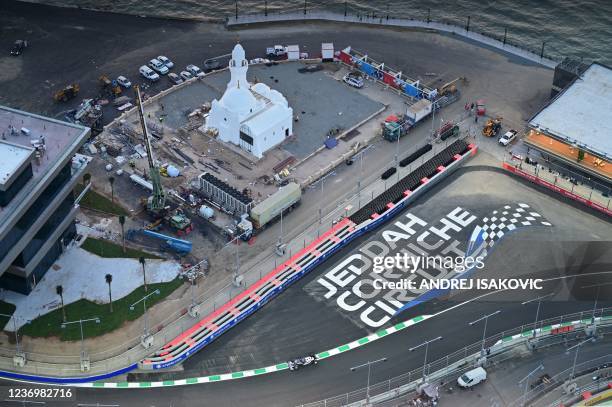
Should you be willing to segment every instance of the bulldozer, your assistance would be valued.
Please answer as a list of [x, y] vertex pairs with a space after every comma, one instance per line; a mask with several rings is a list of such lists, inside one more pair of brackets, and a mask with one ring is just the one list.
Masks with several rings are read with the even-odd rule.
[[75, 97], [78, 93], [81, 87], [77, 83], [73, 83], [54, 93], [53, 97], [55, 101], [60, 102], [66, 102], [71, 99]]
[[499, 133], [501, 131], [502, 123], [502, 117], [498, 117], [494, 119], [489, 119], [483, 128], [482, 132], [484, 136], [489, 137], [496, 137]]
[[116, 80], [112, 80], [107, 76], [103, 74], [99, 78], [99, 79], [103, 92], [115, 97], [119, 96], [123, 92]]

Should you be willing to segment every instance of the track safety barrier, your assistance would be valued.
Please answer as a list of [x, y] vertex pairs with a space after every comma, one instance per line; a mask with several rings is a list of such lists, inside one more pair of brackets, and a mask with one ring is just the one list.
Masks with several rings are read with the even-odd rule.
[[[476, 153], [477, 147], [460, 139], [450, 145], [351, 216], [343, 219], [309, 245], [255, 283], [232, 300], [205, 317], [196, 324], [137, 365], [140, 369], [155, 370], [164, 369], [182, 362], [260, 308], [329, 257], [355, 239], [379, 226], [402, 210], [417, 197], [434, 185]], [[41, 383], [68, 384], [90, 383], [126, 373], [137, 366], [132, 365], [126, 368], [103, 375], [92, 377], [58, 378], [19, 374], [11, 372], [0, 372], [0, 377]], [[268, 372], [282, 370], [283, 364], [241, 373], [245, 377]], [[395, 326], [376, 332], [377, 337], [382, 337], [401, 329], [411, 324], [407, 321]], [[320, 354], [322, 359], [355, 347], [354, 343]], [[429, 176], [428, 182], [413, 183], [414, 174]], [[375, 339], [371, 336], [361, 339], [365, 345]], [[201, 380], [217, 381], [215, 375]], [[393, 202], [393, 205], [380, 205], [381, 201]]]
[[[260, 308], [292, 284], [351, 241], [383, 223], [388, 219], [394, 216], [423, 191], [428, 189], [466, 159], [476, 153], [476, 146], [461, 139], [453, 143], [388, 189], [354, 214], [342, 220], [305, 248], [262, 278], [246, 290], [214, 312], [203, 319], [187, 331], [164, 346], [152, 355], [140, 362], [139, 366], [143, 369], [157, 370], [167, 368], [181, 362], [211, 342], [223, 333]], [[425, 178], [429, 179], [427, 183], [420, 182]]]

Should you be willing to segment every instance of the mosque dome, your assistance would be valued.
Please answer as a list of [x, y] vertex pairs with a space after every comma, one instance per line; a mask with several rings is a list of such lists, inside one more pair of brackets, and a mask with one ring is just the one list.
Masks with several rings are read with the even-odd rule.
[[257, 107], [257, 100], [251, 92], [250, 90], [245, 87], [239, 87], [228, 88], [224, 94], [220, 101], [228, 110], [239, 113], [248, 113]]

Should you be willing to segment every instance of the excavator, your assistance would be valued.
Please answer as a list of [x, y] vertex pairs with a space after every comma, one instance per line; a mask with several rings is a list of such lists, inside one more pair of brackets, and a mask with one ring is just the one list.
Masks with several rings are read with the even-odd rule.
[[185, 235], [192, 231], [192, 224], [190, 219], [179, 209], [170, 214], [169, 208], [166, 204], [166, 195], [161, 182], [160, 169], [155, 163], [150, 140], [151, 139], [145, 119], [144, 110], [139, 87], [135, 85], [136, 95], [136, 99], [140, 121], [143, 133], [144, 143], [147, 155], [149, 170], [149, 176], [152, 187], [152, 193], [146, 200], [146, 209], [150, 216], [156, 220], [162, 220], [178, 233], [178, 235]]
[[499, 133], [501, 131], [502, 123], [502, 117], [498, 117], [494, 119], [489, 119], [483, 128], [482, 133], [484, 136], [489, 137], [496, 137]]

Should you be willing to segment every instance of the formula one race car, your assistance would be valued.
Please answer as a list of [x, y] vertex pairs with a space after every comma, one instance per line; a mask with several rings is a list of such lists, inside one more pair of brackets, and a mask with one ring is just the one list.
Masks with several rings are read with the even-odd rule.
[[290, 370], [293, 371], [298, 370], [300, 367], [312, 365], [316, 365], [318, 362], [317, 358], [316, 358], [315, 354], [309, 354], [309, 355], [302, 357], [297, 358], [293, 360], [287, 362]]

